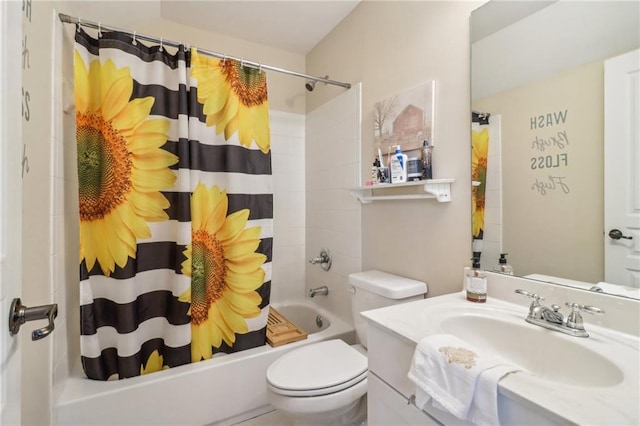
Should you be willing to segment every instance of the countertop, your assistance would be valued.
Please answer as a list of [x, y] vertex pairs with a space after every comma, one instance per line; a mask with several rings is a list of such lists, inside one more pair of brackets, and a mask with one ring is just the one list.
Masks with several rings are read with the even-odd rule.
[[[591, 336], [586, 339], [565, 335], [556, 331], [547, 330], [525, 322], [529, 301], [523, 298], [519, 304], [500, 299], [500, 295], [513, 293], [512, 289], [499, 291], [492, 297], [490, 280], [488, 301], [484, 304], [478, 304], [467, 301], [463, 292], [430, 298], [414, 302], [363, 312], [363, 316], [373, 325], [381, 328], [415, 345], [425, 336], [444, 332], [427, 319], [429, 310], [440, 309], [447, 303], [446, 309], [474, 305], [474, 309], [499, 309], [530, 327], [534, 327], [549, 333], [558, 334], [552, 338], [578, 339], [592, 351], [600, 354], [613, 361], [622, 370], [624, 377], [616, 384], [605, 386], [583, 386], [539, 378], [526, 370], [506, 376], [499, 384], [499, 392], [505, 396], [544, 413], [563, 422], [579, 424], [620, 425], [640, 425], [640, 340], [638, 336], [607, 328], [590, 323], [591, 315], [584, 315], [585, 327]], [[620, 302], [610, 297], [599, 301], [604, 310], [614, 309]], [[553, 348], [551, 344], [544, 352], [553, 358]], [[516, 281], [515, 286], [527, 288], [524, 281]], [[634, 316], [638, 307], [630, 304]], [[536, 283], [535, 287], [540, 287], [541, 283]], [[591, 371], [584, 371], [585, 376]]]

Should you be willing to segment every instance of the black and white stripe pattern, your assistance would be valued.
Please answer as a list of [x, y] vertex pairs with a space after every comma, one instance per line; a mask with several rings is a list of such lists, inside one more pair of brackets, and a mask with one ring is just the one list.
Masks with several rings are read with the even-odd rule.
[[105, 32], [97, 39], [79, 27], [76, 33], [76, 49], [87, 65], [97, 58], [103, 64], [109, 59], [113, 60], [117, 68], [128, 67], [134, 81], [132, 99], [150, 96], [156, 98], [148, 119], [163, 118], [170, 122], [169, 137], [163, 148], [179, 157], [178, 163], [171, 167], [177, 177], [175, 188], [162, 193], [171, 205], [165, 210], [169, 218], [166, 222], [148, 223], [152, 236], [138, 241], [136, 259], [129, 258], [124, 268], [117, 267], [107, 279], [97, 264], [89, 271], [84, 260], [80, 265], [81, 350], [83, 367], [89, 379], [103, 380], [136, 376], [150, 355], [155, 351], [162, 355], [164, 364], [173, 367], [191, 362], [190, 344], [191, 338], [189, 304], [179, 301], [178, 297], [190, 287], [190, 277], [181, 274], [185, 248], [191, 241], [190, 196], [199, 182], [226, 190], [228, 195], [228, 214], [243, 209], [250, 209], [247, 227], [261, 226], [261, 242], [256, 252], [266, 255], [264, 284], [256, 291], [262, 296], [261, 316], [246, 321], [250, 332], [236, 336], [236, 343], [230, 348], [224, 342], [219, 352], [233, 352], [266, 344], [266, 324], [270, 294], [273, 235], [273, 198], [271, 176], [271, 155], [262, 153], [255, 145], [249, 148], [241, 146], [235, 134], [226, 142], [223, 135], [216, 135], [215, 128], [206, 127], [202, 105], [197, 102], [197, 91], [189, 74], [190, 52], [181, 46], [174, 55], [157, 46], [148, 47], [138, 40], [135, 45], [130, 35], [117, 32]]

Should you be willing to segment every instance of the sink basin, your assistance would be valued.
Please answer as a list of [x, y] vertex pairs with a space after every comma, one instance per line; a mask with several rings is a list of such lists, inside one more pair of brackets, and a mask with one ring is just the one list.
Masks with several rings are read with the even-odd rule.
[[569, 336], [526, 323], [522, 312], [515, 313], [508, 310], [471, 306], [461, 311], [459, 305], [453, 310], [438, 306], [425, 311], [426, 320], [442, 333], [452, 334], [474, 346], [481, 351], [498, 355], [510, 362], [519, 366], [535, 377], [546, 380], [570, 385], [590, 387], [604, 387], [618, 385], [624, 378], [624, 374], [614, 362], [590, 347], [597, 346], [597, 338], [591, 337], [586, 339]]

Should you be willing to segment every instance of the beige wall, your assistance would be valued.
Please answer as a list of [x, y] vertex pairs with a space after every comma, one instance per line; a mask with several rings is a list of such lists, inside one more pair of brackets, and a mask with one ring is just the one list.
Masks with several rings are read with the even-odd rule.
[[[504, 236], [504, 250], [509, 253], [509, 260], [517, 275], [537, 273], [589, 282], [602, 281], [604, 276], [603, 219], [603, 142], [604, 66], [602, 60], [559, 73], [547, 78], [474, 102], [473, 109], [501, 116]], [[547, 123], [546, 116], [566, 110], [566, 121]], [[556, 177], [562, 177], [566, 188], [560, 185]], [[549, 176], [554, 176], [555, 189]], [[556, 145], [553, 138], [561, 143]], [[535, 124], [530, 123], [535, 116]], [[552, 144], [542, 144], [543, 140]]]
[[[382, 270], [426, 281], [429, 286], [429, 295], [433, 296], [462, 290], [462, 267], [468, 264], [471, 253], [470, 194], [469, 16], [482, 2], [389, 2], [364, 1], [331, 33], [307, 55], [307, 74], [328, 75], [334, 79], [353, 83], [362, 82], [362, 180], [368, 175], [373, 156], [373, 103], [431, 80], [436, 80], [435, 132], [438, 142], [434, 150], [434, 178], [454, 178], [451, 203], [438, 203], [434, 200], [392, 201], [376, 202], [362, 207], [362, 268]], [[344, 90], [338, 87], [318, 85], [315, 91], [307, 95], [307, 111], [312, 111]]]

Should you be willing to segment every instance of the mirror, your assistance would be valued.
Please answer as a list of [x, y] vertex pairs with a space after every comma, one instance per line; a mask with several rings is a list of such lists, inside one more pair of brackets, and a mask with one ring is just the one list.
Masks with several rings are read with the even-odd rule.
[[[620, 1], [491, 1], [473, 12], [471, 18], [471, 95], [474, 114], [474, 138], [487, 138], [488, 144], [486, 180], [474, 192], [484, 194], [482, 203], [473, 200], [474, 232], [481, 231], [474, 239], [473, 253], [481, 252], [481, 264], [484, 270], [493, 271], [501, 252], [509, 253], [507, 258], [516, 275], [567, 285], [574, 285], [589, 289], [597, 285], [608, 293], [640, 298], [640, 289], [625, 287], [628, 283], [605, 281], [605, 231], [604, 164], [604, 61], [640, 48], [640, 3]], [[640, 240], [624, 240], [639, 251]], [[638, 180], [638, 162], [632, 162], [632, 171]], [[480, 228], [477, 215], [483, 212], [484, 220]]]

